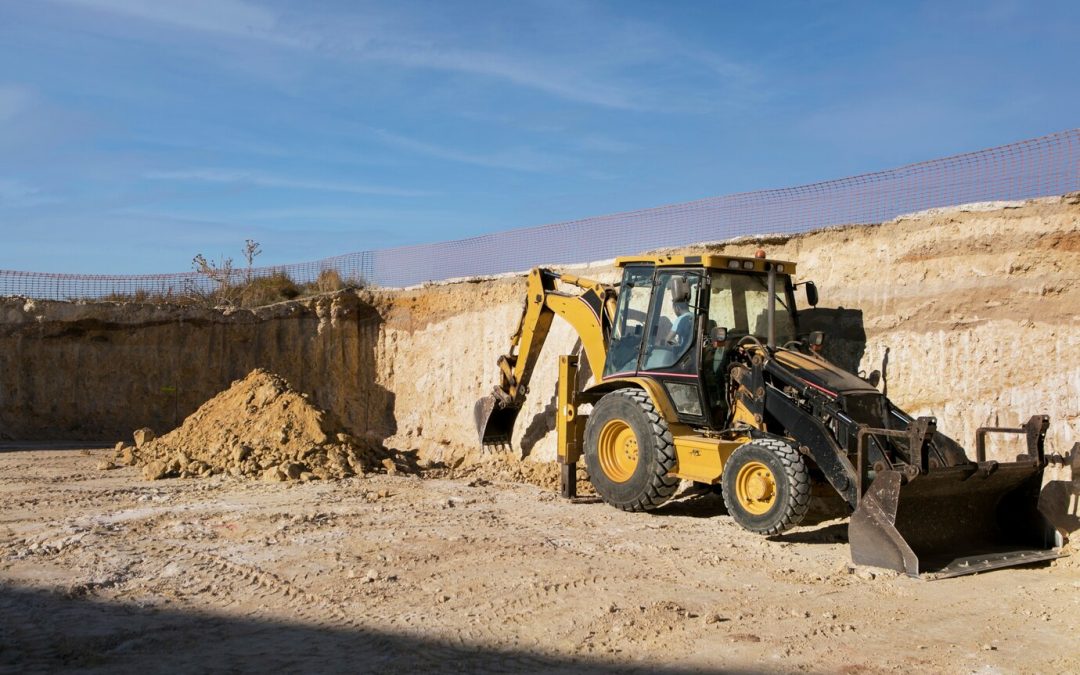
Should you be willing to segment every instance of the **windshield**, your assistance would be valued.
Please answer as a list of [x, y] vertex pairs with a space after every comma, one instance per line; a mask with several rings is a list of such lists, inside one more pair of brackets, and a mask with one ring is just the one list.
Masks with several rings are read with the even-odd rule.
[[[727, 329], [728, 334], [736, 337], [753, 335], [764, 341], [768, 333], [768, 276], [763, 274], [750, 274], [726, 271], [712, 273], [709, 309], [710, 327], [722, 327]], [[796, 339], [795, 328], [786, 293], [787, 279], [786, 275], [778, 275], [776, 294], [776, 343], [781, 345]]]

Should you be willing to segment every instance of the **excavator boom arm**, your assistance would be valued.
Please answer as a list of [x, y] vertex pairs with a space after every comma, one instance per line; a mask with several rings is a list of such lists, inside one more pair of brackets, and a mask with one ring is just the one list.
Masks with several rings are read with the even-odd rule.
[[[606, 358], [606, 338], [614, 308], [615, 289], [605, 284], [575, 275], [557, 273], [549, 269], [535, 268], [529, 273], [525, 305], [517, 328], [512, 336], [509, 352], [499, 358], [499, 381], [491, 395], [477, 402], [475, 410], [476, 421], [482, 444], [507, 443], [517, 413], [528, 394], [528, 386], [541, 350], [549, 334], [554, 316], [559, 315], [574, 328], [581, 340], [585, 353], [594, 372], [602, 372]], [[573, 294], [557, 291], [557, 282], [583, 289], [581, 293]]]

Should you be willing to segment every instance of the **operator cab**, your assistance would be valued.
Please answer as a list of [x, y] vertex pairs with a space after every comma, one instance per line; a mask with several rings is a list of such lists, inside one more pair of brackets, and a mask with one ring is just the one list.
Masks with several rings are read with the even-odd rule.
[[[727, 404], [727, 369], [739, 340], [751, 335], [763, 344], [784, 345], [795, 341], [798, 331], [792, 279], [796, 265], [789, 261], [709, 255], [621, 258], [615, 262], [624, 270], [612, 327], [603, 378], [646, 376], [662, 384], [683, 423], [717, 429], [728, 428], [731, 414]], [[774, 299], [772, 328], [770, 332], [770, 294]]]

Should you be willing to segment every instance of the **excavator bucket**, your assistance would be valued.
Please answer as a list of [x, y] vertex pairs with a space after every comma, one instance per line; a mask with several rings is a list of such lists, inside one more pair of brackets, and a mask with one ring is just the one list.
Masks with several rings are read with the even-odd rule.
[[1038, 462], [986, 463], [932, 470], [905, 483], [900, 471], [879, 471], [850, 519], [849, 540], [853, 563], [898, 570], [914, 577], [943, 578], [1059, 558], [1060, 537], [1038, 509], [1038, 503], [1043, 471]]
[[506, 407], [501, 407], [498, 400], [493, 396], [488, 396], [480, 399], [474, 404], [474, 418], [480, 441], [482, 446], [492, 446], [509, 445], [516, 418], [520, 408]]

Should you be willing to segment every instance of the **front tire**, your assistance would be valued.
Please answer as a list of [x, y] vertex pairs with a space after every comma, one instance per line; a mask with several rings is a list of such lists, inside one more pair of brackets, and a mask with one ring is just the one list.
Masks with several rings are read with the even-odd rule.
[[639, 389], [625, 388], [608, 393], [595, 405], [586, 425], [584, 442], [585, 460], [590, 479], [600, 497], [608, 504], [627, 511], [644, 511], [657, 508], [667, 501], [679, 486], [679, 479], [669, 475], [676, 462], [674, 444], [666, 421], [657, 411], [647, 393]]
[[802, 456], [787, 442], [772, 438], [760, 438], [742, 446], [733, 453], [724, 468], [722, 478], [722, 492], [725, 506], [736, 522], [745, 529], [759, 534], [772, 535], [779, 534], [799, 524], [809, 508], [811, 482], [808, 469]]

